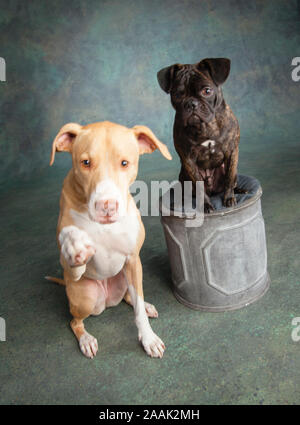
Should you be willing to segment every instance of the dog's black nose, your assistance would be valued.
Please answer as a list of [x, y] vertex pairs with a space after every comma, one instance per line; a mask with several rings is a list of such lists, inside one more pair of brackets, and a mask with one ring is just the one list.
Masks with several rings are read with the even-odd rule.
[[198, 105], [199, 103], [196, 99], [192, 99], [190, 100], [189, 100], [187, 104], [187, 108], [190, 109], [194, 110]]

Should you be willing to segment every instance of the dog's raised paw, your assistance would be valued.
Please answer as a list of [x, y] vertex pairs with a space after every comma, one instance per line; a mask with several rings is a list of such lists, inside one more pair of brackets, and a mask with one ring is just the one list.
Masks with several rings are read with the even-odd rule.
[[85, 333], [80, 337], [79, 341], [79, 345], [82, 352], [85, 356], [92, 359], [97, 354], [98, 348], [98, 344], [97, 339], [85, 331]]
[[156, 318], [158, 317], [158, 313], [154, 305], [151, 304], [147, 302], [144, 302], [146, 313], [148, 317], [152, 318]]
[[162, 358], [165, 350], [165, 346], [162, 340], [151, 330], [151, 331], [146, 334], [142, 335], [139, 336], [139, 340], [140, 340], [146, 353], [151, 357], [158, 358]]
[[90, 258], [94, 255], [96, 251], [93, 243], [90, 238], [86, 232], [80, 229], [75, 226], [68, 226], [63, 228], [59, 236], [59, 240], [61, 244], [61, 251], [64, 257], [70, 266], [78, 266], [86, 264]]

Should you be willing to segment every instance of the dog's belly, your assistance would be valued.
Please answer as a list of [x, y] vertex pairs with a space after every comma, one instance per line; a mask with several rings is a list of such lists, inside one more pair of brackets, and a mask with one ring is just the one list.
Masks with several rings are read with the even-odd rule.
[[133, 252], [136, 245], [139, 231], [139, 222], [137, 216], [133, 215], [125, 216], [121, 220], [111, 224], [102, 224], [92, 221], [86, 213], [79, 213], [73, 210], [72, 215], [75, 225], [88, 233], [96, 248], [96, 252], [86, 266], [86, 270], [84, 276], [91, 279], [100, 280], [112, 277], [118, 274], [123, 267], [128, 256]]
[[115, 276], [111, 278], [96, 281], [97, 286], [98, 290], [98, 295], [96, 303], [92, 315], [99, 315], [105, 308], [115, 306], [119, 304], [124, 297], [127, 289], [127, 284], [123, 272], [121, 271]]

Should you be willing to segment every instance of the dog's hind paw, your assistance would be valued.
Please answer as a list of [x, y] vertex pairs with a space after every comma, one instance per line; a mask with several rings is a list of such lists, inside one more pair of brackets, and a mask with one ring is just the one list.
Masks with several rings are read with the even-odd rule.
[[152, 318], [156, 318], [158, 317], [158, 313], [154, 305], [151, 304], [147, 302], [144, 302], [146, 313], [148, 317]]
[[234, 189], [234, 193], [237, 194], [247, 194], [250, 192], [246, 189], [240, 188], [241, 187], [237, 187]]
[[98, 343], [96, 338], [95, 338], [87, 332], [85, 330], [85, 333], [80, 337], [79, 341], [79, 345], [82, 352], [85, 356], [92, 359], [97, 354], [98, 348]]

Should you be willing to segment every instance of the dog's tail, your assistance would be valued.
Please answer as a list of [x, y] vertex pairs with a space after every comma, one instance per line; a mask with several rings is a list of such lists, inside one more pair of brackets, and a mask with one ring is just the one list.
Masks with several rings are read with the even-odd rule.
[[49, 281], [52, 281], [58, 284], [65, 286], [65, 283], [63, 279], [58, 278], [50, 276], [45, 276], [45, 279]]

